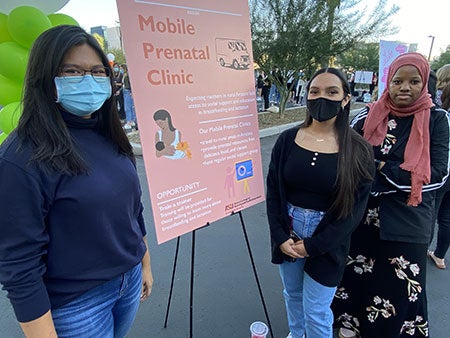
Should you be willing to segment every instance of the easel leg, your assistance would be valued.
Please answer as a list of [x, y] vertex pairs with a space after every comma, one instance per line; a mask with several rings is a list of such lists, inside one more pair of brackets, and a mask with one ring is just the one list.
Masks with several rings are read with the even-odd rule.
[[169, 295], [166, 312], [164, 324], [164, 328], [167, 328], [168, 317], [169, 313], [172, 295], [174, 282], [175, 275], [177, 262], [179, 249], [180, 237], [178, 236], [177, 238], [175, 254], [174, 260], [173, 267], [171, 282], [170, 288]]
[[190, 289], [190, 338], [194, 337], [193, 336], [193, 298], [194, 278], [194, 268], [195, 248], [195, 236], [196, 230], [193, 230], [192, 235], [192, 239], [191, 260], [191, 268]]
[[262, 290], [254, 261], [250, 245], [245, 225], [241, 211], [238, 212], [239, 215], [243, 231], [247, 247], [253, 270], [256, 281], [258, 287], [259, 293], [262, 303], [265, 315], [268, 325], [271, 337], [275, 337], [273, 335], [272, 328], [268, 314], [268, 313], [263, 295]]

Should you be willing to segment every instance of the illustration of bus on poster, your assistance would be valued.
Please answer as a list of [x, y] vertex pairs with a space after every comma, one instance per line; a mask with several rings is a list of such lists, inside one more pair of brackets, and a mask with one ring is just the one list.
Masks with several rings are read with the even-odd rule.
[[193, 1], [173, 1], [117, 0], [122, 33], [136, 111], [158, 243], [162, 243], [263, 201], [264, 195], [252, 54], [248, 4], [246, 0], [236, 0], [217, 2]]

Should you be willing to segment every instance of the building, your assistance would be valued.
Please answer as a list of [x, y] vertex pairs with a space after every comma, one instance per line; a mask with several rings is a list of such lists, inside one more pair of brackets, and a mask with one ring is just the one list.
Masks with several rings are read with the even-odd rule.
[[97, 34], [104, 38], [105, 42], [105, 45], [107, 49], [123, 49], [122, 47], [122, 43], [120, 27], [118, 26], [114, 27], [98, 26], [94, 26], [96, 27], [91, 27], [90, 32], [90, 34]]

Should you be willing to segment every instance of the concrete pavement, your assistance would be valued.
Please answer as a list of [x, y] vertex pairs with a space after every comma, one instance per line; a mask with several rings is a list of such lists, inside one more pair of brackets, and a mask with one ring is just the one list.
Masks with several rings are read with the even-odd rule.
[[[239, 217], [238, 215], [233, 215], [196, 231], [193, 315], [193, 338], [233, 338], [250, 337], [249, 326], [254, 321], [266, 321], [250, 261]], [[137, 338], [180, 338], [189, 337], [189, 293], [191, 246], [192, 233], [181, 237], [179, 256], [167, 329], [163, 327], [172, 271], [176, 239], [158, 246], [155, 239], [148, 190], [142, 158], [137, 158], [138, 170], [142, 184], [145, 211], [155, 284], [150, 299], [141, 305], [136, 320], [128, 337]], [[242, 211], [258, 275], [260, 280], [275, 338], [285, 338], [288, 330], [280, 280], [277, 267], [270, 263], [270, 251], [269, 234], [264, 202]], [[450, 270], [439, 270], [428, 261], [428, 291], [430, 331], [430, 338], [450, 338], [449, 278]], [[0, 293], [0, 338], [23, 337], [4, 292]], [[271, 150], [276, 139], [276, 134], [261, 138], [261, 151], [264, 174], [266, 174]], [[449, 253], [446, 258], [450, 260]]]

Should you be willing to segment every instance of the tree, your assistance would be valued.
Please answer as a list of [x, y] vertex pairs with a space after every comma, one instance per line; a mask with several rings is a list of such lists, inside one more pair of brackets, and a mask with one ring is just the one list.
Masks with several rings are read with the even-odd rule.
[[349, 71], [352, 69], [370, 71], [374, 72], [378, 72], [379, 62], [379, 43], [357, 43], [354, 48], [349, 49], [338, 56], [336, 60], [336, 64], [340, 66], [341, 69], [345, 71]]
[[[310, 34], [318, 33], [313, 31], [316, 22], [323, 20], [320, 16], [321, 11], [317, 8], [321, 6], [319, 1], [310, 0], [306, 1], [268, 0], [251, 0], [250, 8], [253, 43], [254, 60], [265, 74], [269, 76], [270, 81], [275, 85], [280, 93], [280, 115], [284, 113], [289, 93], [287, 86], [287, 80], [292, 74], [298, 79], [298, 72], [294, 71], [300, 67], [303, 68], [313, 63], [314, 55], [309, 51], [318, 49], [317, 42], [320, 38], [309, 38]], [[280, 67], [281, 77], [275, 77], [270, 73], [276, 66]]]
[[386, 11], [386, 0], [379, 0], [373, 11], [369, 12], [367, 8], [360, 5], [361, 0], [250, 0], [251, 25], [252, 29], [254, 58], [259, 67], [268, 75], [275, 64], [280, 68], [283, 76], [283, 82], [269, 76], [270, 80], [276, 85], [281, 94], [280, 107], [280, 115], [284, 113], [289, 91], [286, 87], [286, 81], [290, 75], [298, 76], [297, 69], [303, 69], [308, 78], [321, 65], [331, 65], [336, 58], [363, 41], [373, 41], [383, 35], [387, 35], [397, 32], [390, 25], [390, 17], [399, 9], [395, 5]]
[[446, 50], [433, 60], [431, 64], [431, 68], [436, 71], [437, 70], [446, 64], [450, 64], [450, 46], [447, 46]]
[[112, 53], [115, 57], [114, 63], [115, 62], [117, 62], [119, 64], [124, 64], [126, 63], [126, 59], [124, 53], [121, 49], [113, 48], [112, 48], [105, 51], [105, 54]]

